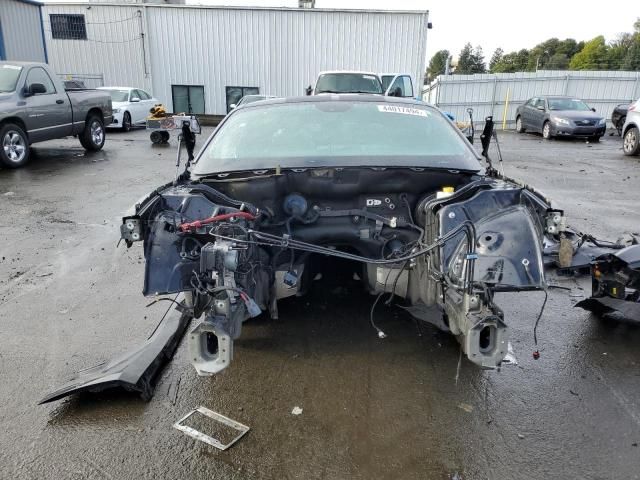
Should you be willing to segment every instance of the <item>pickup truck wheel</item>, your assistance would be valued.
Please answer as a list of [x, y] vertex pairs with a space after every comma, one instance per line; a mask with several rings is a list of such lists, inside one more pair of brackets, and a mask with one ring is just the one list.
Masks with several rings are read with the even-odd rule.
[[129, 112], [125, 112], [123, 115], [122, 126], [122, 128], [121, 126], [123, 132], [127, 132], [131, 130], [131, 125], [132, 127], [131, 120], [131, 116]]
[[86, 150], [93, 151], [98, 151], [103, 147], [105, 140], [105, 130], [103, 121], [98, 115], [91, 115], [87, 118], [83, 132], [79, 136], [80, 143]]
[[0, 155], [0, 165], [7, 168], [20, 168], [28, 162], [30, 155], [30, 149], [26, 134], [22, 128], [15, 124], [9, 123], [0, 126], [0, 142], [1, 146]]

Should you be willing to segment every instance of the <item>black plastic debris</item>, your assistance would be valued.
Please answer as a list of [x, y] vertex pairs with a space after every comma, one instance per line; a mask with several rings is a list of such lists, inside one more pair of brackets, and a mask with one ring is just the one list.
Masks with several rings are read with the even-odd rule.
[[640, 245], [631, 245], [612, 254], [606, 254], [597, 258], [591, 265], [592, 285], [592, 296], [576, 304], [576, 307], [580, 307], [605, 317], [613, 319], [622, 319], [640, 322]]
[[84, 392], [97, 392], [112, 388], [122, 388], [128, 391], [139, 393], [142, 398], [147, 401], [152, 398], [157, 377], [162, 368], [172, 357], [192, 318], [191, 313], [180, 306], [176, 307], [172, 304], [163, 317], [157, 328], [144, 344], [137, 348], [128, 352], [121, 356], [104, 363], [79, 372], [68, 384], [43, 398], [39, 404], [55, 401], [72, 394]]

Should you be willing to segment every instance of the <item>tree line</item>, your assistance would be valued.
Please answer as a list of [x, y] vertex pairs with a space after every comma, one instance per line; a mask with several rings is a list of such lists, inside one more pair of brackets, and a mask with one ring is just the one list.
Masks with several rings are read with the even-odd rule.
[[[634, 24], [634, 31], [620, 34], [616, 40], [607, 42], [603, 36], [598, 36], [586, 42], [569, 39], [562, 40], [551, 38], [531, 48], [505, 53], [502, 48], [497, 48], [493, 53], [487, 65], [481, 46], [473, 47], [471, 43], [467, 43], [462, 50], [454, 66], [450, 66], [449, 73], [462, 74], [489, 73], [528, 72], [539, 70], [615, 70], [636, 71], [640, 70], [640, 17]], [[434, 54], [429, 63], [425, 78], [428, 83], [438, 76], [445, 73], [448, 59], [452, 63], [449, 50], [440, 50]]]

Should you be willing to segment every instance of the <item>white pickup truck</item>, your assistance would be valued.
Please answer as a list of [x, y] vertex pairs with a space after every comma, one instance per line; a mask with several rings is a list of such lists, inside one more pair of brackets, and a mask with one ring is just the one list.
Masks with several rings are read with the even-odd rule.
[[324, 71], [319, 74], [314, 88], [308, 87], [307, 94], [312, 95], [344, 93], [361, 93], [413, 98], [414, 96], [412, 80], [409, 74], [399, 74], [387, 73], [380, 75], [371, 72], [351, 71]]

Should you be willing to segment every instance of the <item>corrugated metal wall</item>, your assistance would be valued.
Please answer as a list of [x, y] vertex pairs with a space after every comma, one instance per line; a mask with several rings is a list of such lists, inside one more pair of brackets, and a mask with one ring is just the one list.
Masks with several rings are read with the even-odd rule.
[[[90, 5], [50, 4], [45, 6], [45, 30], [49, 30], [48, 13], [82, 13], [86, 16], [88, 40], [55, 40], [46, 32], [50, 62], [59, 73], [103, 73], [107, 85], [120, 84], [150, 88], [156, 96], [172, 108], [171, 85], [204, 85], [206, 114], [226, 114], [225, 86], [259, 87], [261, 93], [285, 96], [302, 95], [306, 86], [313, 83], [318, 73], [323, 70], [343, 69], [411, 73], [417, 95], [420, 91], [422, 75], [426, 67], [427, 12], [389, 12], [254, 8], [235, 8], [155, 5], [115, 6], [95, 4]], [[141, 39], [122, 44], [96, 43], [138, 37], [145, 31], [147, 64], [150, 75], [144, 75]], [[133, 15], [142, 10], [143, 31], [132, 21], [119, 21]]]
[[[120, 86], [134, 86], [148, 89], [152, 88], [150, 76], [146, 75], [143, 61], [142, 34], [144, 26], [142, 15], [143, 7], [137, 5], [125, 6], [70, 4], [46, 4], [43, 8], [43, 21], [50, 65], [59, 74], [81, 77], [98, 77], [102, 74], [105, 85]], [[52, 39], [50, 18], [50, 14], [83, 14], [85, 17], [87, 40]]]
[[[494, 115], [494, 121], [501, 125], [505, 114], [508, 125], [514, 126], [517, 107], [535, 95], [567, 95], [581, 99], [609, 119], [612, 112], [616, 105], [640, 99], [640, 72], [608, 71], [540, 71], [532, 72], [493, 74], [439, 76], [423, 93], [423, 99], [454, 115], [458, 119], [467, 120], [466, 108], [470, 107], [474, 109], [474, 116], [479, 122], [489, 115]], [[505, 112], [507, 92], [509, 92], [509, 105]]]
[[2, 31], [6, 56], [6, 60], [45, 62], [45, 54], [40, 17], [40, 6], [12, 0], [0, 0], [0, 22], [2, 26]]
[[[424, 70], [426, 37], [426, 15], [413, 14], [295, 10], [147, 8], [155, 94], [167, 100], [171, 97], [170, 85], [184, 83], [204, 86], [208, 113], [225, 113], [225, 86], [260, 87], [261, 92], [280, 96], [303, 95], [306, 86], [312, 84], [320, 70], [357, 69], [375, 72], [408, 72], [415, 78], [421, 78], [420, 72]], [[165, 32], [186, 32], [179, 39]]]

